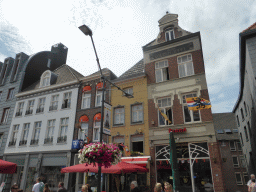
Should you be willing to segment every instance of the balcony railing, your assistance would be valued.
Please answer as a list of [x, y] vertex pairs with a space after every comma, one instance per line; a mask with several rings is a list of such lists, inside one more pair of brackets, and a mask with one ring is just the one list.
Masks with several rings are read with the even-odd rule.
[[56, 110], [57, 110], [58, 106], [56, 105], [52, 106], [49, 107], [49, 111]]
[[45, 138], [44, 140], [44, 144], [48, 144], [53, 142], [53, 137], [49, 137], [51, 138]]
[[18, 116], [22, 116], [22, 112], [16, 112], [15, 116], [18, 117]]
[[63, 137], [58, 137], [57, 139], [57, 143], [62, 143], [67, 141], [67, 136], [61, 136]]
[[25, 114], [26, 115], [32, 114], [33, 112], [33, 110], [27, 110]]
[[15, 146], [16, 144], [16, 139], [15, 141], [11, 141], [9, 142], [9, 146]]
[[71, 104], [69, 103], [63, 103], [62, 105], [62, 109], [69, 108], [70, 108]]
[[30, 145], [37, 145], [39, 141], [39, 139], [35, 140], [31, 140]]
[[36, 113], [40, 113], [44, 112], [44, 108], [37, 108], [36, 111]]
[[19, 142], [19, 146], [24, 145], [28, 144], [27, 143], [27, 140], [22, 140]]

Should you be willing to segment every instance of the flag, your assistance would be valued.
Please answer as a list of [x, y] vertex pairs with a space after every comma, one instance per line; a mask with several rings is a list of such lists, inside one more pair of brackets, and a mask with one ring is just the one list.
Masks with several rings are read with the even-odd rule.
[[167, 115], [162, 112], [158, 105], [159, 104], [156, 104], [160, 113], [164, 118], [166, 120], [171, 124], [171, 122], [167, 116]]
[[191, 98], [186, 98], [186, 101], [188, 105], [188, 109], [191, 110], [196, 110], [207, 109], [211, 108], [211, 104], [210, 101], [204, 99], [199, 97], [189, 97]]

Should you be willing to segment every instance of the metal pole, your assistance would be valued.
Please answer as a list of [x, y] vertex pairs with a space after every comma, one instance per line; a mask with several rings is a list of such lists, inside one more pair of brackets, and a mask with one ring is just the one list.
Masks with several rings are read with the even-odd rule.
[[192, 191], [195, 192], [195, 187], [194, 178], [193, 169], [193, 165], [191, 153], [190, 146], [190, 142], [189, 144], [188, 148], [189, 146], [189, 152], [190, 164], [191, 178], [192, 183], [191, 181], [192, 185]]

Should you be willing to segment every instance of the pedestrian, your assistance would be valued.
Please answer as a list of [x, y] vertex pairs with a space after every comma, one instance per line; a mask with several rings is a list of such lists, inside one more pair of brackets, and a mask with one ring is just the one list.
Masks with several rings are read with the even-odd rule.
[[250, 192], [256, 192], [256, 190], [255, 179], [251, 179], [251, 183], [248, 190]]
[[173, 189], [171, 184], [167, 182], [165, 182], [164, 185], [164, 191], [167, 192], [173, 192]]
[[58, 188], [57, 192], [67, 192], [66, 188], [64, 187], [64, 183], [63, 182], [59, 182]]
[[162, 192], [162, 184], [160, 183], [156, 183], [154, 190], [154, 192]]
[[132, 181], [130, 185], [131, 191], [132, 192], [140, 192], [138, 188], [138, 186], [137, 181]]
[[248, 190], [249, 192], [249, 187], [252, 181], [252, 179], [255, 179], [255, 175], [253, 174], [250, 175], [251, 179], [247, 182]]
[[19, 189], [17, 184], [15, 183], [11, 188], [11, 192], [17, 192]]
[[87, 185], [83, 185], [81, 189], [82, 189], [82, 192], [88, 192], [88, 186]]
[[88, 192], [92, 192], [91, 187], [91, 185], [90, 184], [86, 184], [88, 188]]
[[36, 180], [36, 185], [35, 183], [32, 189], [32, 192], [43, 192], [44, 187], [44, 183], [42, 182], [40, 177], [39, 176]]
[[46, 182], [44, 188], [43, 192], [51, 192], [49, 188], [49, 186]]

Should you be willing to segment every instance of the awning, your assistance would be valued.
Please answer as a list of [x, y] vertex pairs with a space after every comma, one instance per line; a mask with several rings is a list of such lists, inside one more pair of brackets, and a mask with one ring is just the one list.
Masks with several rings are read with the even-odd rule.
[[91, 89], [91, 86], [87, 85], [89, 86], [84, 86], [83, 90], [82, 91], [82, 92], [91, 91], [92, 87]]
[[0, 159], [0, 173], [7, 174], [11, 174], [16, 173], [17, 169], [17, 164], [11, 162], [5, 161]]
[[94, 121], [98, 121], [101, 120], [101, 113], [99, 113], [94, 116]]
[[88, 122], [89, 120], [89, 118], [85, 115], [81, 117], [80, 116], [79, 122]]
[[147, 163], [151, 160], [151, 157], [149, 156], [142, 156], [140, 157], [122, 157], [121, 160], [123, 162], [134, 164], [141, 166], [146, 167]]

